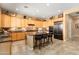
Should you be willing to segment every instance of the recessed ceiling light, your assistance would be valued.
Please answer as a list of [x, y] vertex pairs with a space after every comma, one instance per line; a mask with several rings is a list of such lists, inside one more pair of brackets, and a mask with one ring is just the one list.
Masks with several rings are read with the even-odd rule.
[[59, 14], [61, 11], [62, 10], [58, 10]]
[[16, 10], [19, 10], [17, 7]]
[[37, 8], [36, 12], [38, 13], [39, 11]]
[[48, 4], [47, 2], [46, 6], [50, 6], [49, 2]]

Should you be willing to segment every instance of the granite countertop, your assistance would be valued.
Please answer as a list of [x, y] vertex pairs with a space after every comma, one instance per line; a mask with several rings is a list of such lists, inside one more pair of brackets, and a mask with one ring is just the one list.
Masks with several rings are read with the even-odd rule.
[[36, 32], [26, 32], [26, 35], [32, 36], [36, 34]]
[[30, 30], [28, 31], [10, 31], [8, 32], [14, 33], [25, 32], [27, 36], [28, 35], [32, 36], [41, 34], [48, 33], [47, 31], [45, 32], [37, 32], [35, 29], [34, 31]]
[[36, 32], [38, 30], [28, 30], [26, 31], [8, 31], [11, 32]]
[[8, 31], [12, 33], [13, 32], [26, 32], [24, 31]]
[[27, 35], [31, 36], [38, 35], [46, 33], [49, 33], [47, 32], [26, 32]]

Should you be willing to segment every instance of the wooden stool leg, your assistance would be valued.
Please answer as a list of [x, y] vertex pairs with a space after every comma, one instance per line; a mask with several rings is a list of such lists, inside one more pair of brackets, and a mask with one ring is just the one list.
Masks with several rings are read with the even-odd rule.
[[39, 39], [39, 50], [41, 48], [40, 44], [41, 44]]
[[35, 40], [34, 50], [37, 46], [37, 40]]
[[46, 43], [45, 40], [44, 38], [44, 40], [44, 47]]
[[51, 42], [53, 43], [52, 36], [51, 38]]
[[48, 44], [49, 42], [49, 36], [48, 38]]

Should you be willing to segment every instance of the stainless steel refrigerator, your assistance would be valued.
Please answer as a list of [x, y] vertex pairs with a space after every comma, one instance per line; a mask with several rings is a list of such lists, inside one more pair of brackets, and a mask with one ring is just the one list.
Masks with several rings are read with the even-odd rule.
[[53, 32], [54, 35], [55, 40], [56, 39], [63, 40], [63, 23], [61, 22], [55, 22], [54, 25], [53, 29], [54, 33]]

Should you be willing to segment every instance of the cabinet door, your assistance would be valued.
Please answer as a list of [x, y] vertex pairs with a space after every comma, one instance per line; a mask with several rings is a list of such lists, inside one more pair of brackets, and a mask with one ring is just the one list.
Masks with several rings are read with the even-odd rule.
[[23, 28], [24, 26], [24, 19], [21, 20], [22, 24], [21, 24]]
[[21, 33], [20, 32], [15, 34], [17, 34], [16, 38], [17, 36], [17, 40], [23, 39], [21, 37]]
[[2, 27], [10, 27], [11, 23], [11, 20], [9, 15], [3, 14], [2, 15]]
[[16, 27], [21, 27], [22, 25], [21, 21], [22, 19], [18, 17], [16, 17]]
[[22, 19], [22, 27], [24, 27], [24, 29], [27, 25], [27, 19]]
[[34, 24], [34, 20], [30, 19], [28, 19], [28, 24]]
[[24, 22], [22, 18], [16, 17], [11, 17], [11, 27], [23, 27], [23, 23], [21, 22]]
[[23, 31], [20, 36], [21, 36], [21, 39], [25, 39], [25, 33]]
[[26, 28], [28, 23], [27, 24], [28, 20], [27, 19], [23, 19], [22, 22], [22, 27]]
[[16, 35], [17, 37], [16, 33], [11, 33], [11, 37], [12, 41], [17, 40], [17, 38]]
[[17, 40], [25, 39], [25, 34], [22, 32], [16, 33], [17, 34], [16, 38], [17, 36]]
[[35, 21], [36, 28], [37, 27], [42, 27], [43, 25], [42, 21]]
[[11, 17], [11, 27], [16, 27], [16, 23], [18, 23], [16, 21], [16, 17]]

